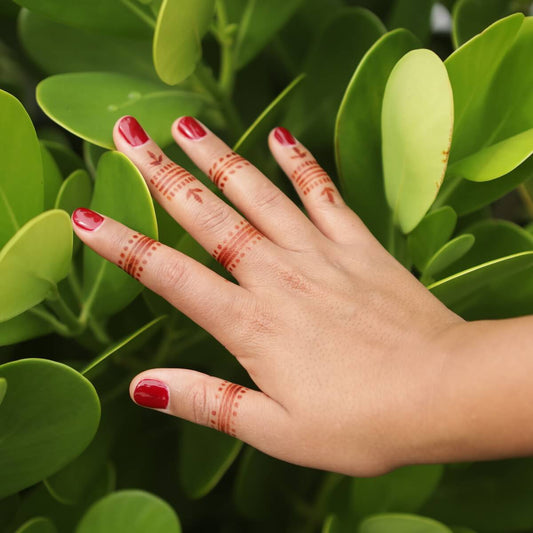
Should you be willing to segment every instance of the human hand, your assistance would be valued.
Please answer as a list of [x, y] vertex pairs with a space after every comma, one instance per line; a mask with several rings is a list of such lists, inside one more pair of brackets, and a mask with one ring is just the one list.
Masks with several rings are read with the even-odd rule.
[[446, 428], [439, 423], [443, 410], [440, 398], [442, 372], [448, 357], [443, 340], [464, 321], [445, 307], [381, 246], [353, 211], [343, 201], [334, 184], [303, 145], [282, 128], [273, 129], [268, 140], [272, 154], [293, 183], [307, 211], [309, 218], [256, 168], [235, 153], [204, 126], [188, 116], [177, 120], [171, 128], [176, 142], [246, 218], [239, 214], [189, 173], [169, 160], [132, 117], [123, 117], [113, 129], [116, 148], [129, 157], [143, 175], [153, 196], [180, 224], [233, 275], [239, 284], [230, 282], [184, 254], [141, 235], [112, 219], [79, 208], [73, 215], [75, 232], [87, 245], [162, 296], [215, 337], [237, 358], [260, 390], [252, 390], [188, 369], [150, 369], [133, 378], [129, 392], [136, 403], [226, 432], [275, 457], [297, 464], [360, 476], [374, 476], [406, 463], [442, 461], [440, 444], [446, 440]]

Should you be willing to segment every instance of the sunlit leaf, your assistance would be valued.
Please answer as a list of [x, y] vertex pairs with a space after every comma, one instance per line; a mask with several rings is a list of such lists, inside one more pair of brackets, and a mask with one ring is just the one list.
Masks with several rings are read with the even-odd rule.
[[5, 346], [17, 343], [47, 334], [52, 331], [52, 327], [40, 318], [36, 316], [29, 310], [10, 319], [0, 323], [0, 346]]
[[422, 280], [429, 280], [435, 277], [445, 269], [462, 257], [471, 249], [475, 241], [475, 237], [471, 234], [463, 234], [451, 240], [441, 247], [428, 261], [423, 272]]
[[61, 209], [70, 214], [77, 208], [88, 206], [90, 202], [92, 194], [92, 181], [87, 172], [81, 169], [75, 171], [66, 178], [59, 191], [55, 205], [56, 209]]
[[363, 521], [359, 527], [358, 533], [447, 533], [451, 533], [450, 529], [444, 525], [432, 519], [426, 517], [413, 515], [391, 514], [383, 514], [370, 517]]
[[59, 142], [44, 139], [41, 143], [51, 154], [54, 158], [62, 175], [67, 176], [78, 169], [84, 169], [84, 164], [81, 158], [71, 149]]

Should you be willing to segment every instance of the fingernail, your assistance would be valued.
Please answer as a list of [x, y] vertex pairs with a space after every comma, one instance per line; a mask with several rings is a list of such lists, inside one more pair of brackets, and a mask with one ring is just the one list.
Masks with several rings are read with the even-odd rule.
[[292, 146], [296, 145], [296, 140], [288, 130], [282, 127], [277, 127], [274, 132], [274, 136], [279, 143], [285, 146]]
[[97, 213], [89, 209], [85, 208], [77, 208], [72, 215], [72, 219], [75, 224], [80, 228], [88, 231], [92, 231], [99, 227], [102, 223], [104, 221], [104, 217]]
[[120, 121], [118, 125], [118, 129], [123, 138], [133, 147], [142, 145], [147, 142], [149, 138], [144, 130], [139, 123], [134, 117], [130, 116], [124, 116]]
[[197, 120], [192, 117], [187, 116], [180, 119], [177, 126], [180, 133], [186, 137], [190, 139], [195, 140], [199, 139], [205, 136], [207, 132], [203, 127]]
[[152, 379], [142, 379], [137, 385], [134, 391], [134, 401], [139, 405], [146, 407], [163, 409], [167, 407], [169, 399], [169, 394], [168, 387], [163, 382]]

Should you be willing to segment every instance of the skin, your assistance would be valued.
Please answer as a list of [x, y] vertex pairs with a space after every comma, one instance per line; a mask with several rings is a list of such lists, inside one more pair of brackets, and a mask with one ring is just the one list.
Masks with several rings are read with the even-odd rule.
[[[179, 132], [176, 120], [171, 129], [177, 143], [204, 173], [214, 180], [238, 212], [216, 196], [199, 181], [171, 163], [152, 140], [132, 148], [114, 127], [115, 147], [131, 159], [144, 176], [153, 196], [198, 242], [232, 272], [234, 284], [176, 250], [149, 242], [136, 244], [143, 236], [108, 217], [94, 232], [73, 226], [80, 239], [102, 256], [125, 269], [213, 335], [238, 359], [258, 388], [254, 391], [189, 369], [150, 369], [136, 376], [131, 383], [130, 395], [142, 380], [156, 380], [169, 390], [169, 406], [157, 410], [226, 432], [271, 455], [293, 463], [358, 476], [376, 476], [406, 464], [485, 459], [532, 453], [533, 441], [530, 383], [532, 317], [501, 321], [467, 323], [443, 305], [381, 246], [353, 211], [344, 202], [335, 185], [302, 144], [284, 146], [271, 131], [268, 141], [272, 154], [297, 189], [308, 217], [253, 165], [235, 156], [227, 145], [206, 128], [206, 136], [193, 141]], [[523, 424], [524, 431], [516, 432], [517, 424]]]

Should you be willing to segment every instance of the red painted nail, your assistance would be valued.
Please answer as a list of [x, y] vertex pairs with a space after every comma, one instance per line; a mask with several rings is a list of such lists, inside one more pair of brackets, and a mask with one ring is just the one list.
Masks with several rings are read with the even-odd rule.
[[169, 399], [169, 394], [168, 387], [160, 381], [152, 379], [142, 379], [137, 385], [134, 392], [134, 399], [137, 404], [146, 407], [163, 409], [167, 407]]
[[180, 119], [177, 126], [180, 133], [186, 137], [190, 139], [195, 140], [199, 139], [205, 136], [207, 132], [203, 127], [197, 120], [192, 117], [187, 116]]
[[142, 145], [147, 142], [149, 138], [144, 130], [139, 123], [134, 117], [130, 116], [124, 116], [120, 121], [118, 125], [118, 129], [123, 138], [132, 146], [138, 146]]
[[285, 146], [292, 146], [296, 145], [296, 140], [288, 130], [282, 127], [277, 127], [274, 132], [274, 136], [279, 143]]
[[75, 224], [80, 228], [88, 231], [92, 231], [99, 227], [102, 223], [104, 221], [104, 217], [97, 213], [89, 209], [85, 208], [77, 208], [72, 215], [72, 219]]

